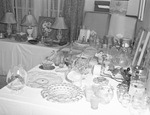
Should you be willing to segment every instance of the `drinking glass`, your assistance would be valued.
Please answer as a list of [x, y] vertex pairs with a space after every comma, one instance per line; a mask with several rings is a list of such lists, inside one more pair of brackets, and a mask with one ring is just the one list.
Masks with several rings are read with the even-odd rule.
[[92, 96], [90, 100], [91, 108], [95, 110], [98, 109], [99, 103], [99, 99], [97, 97], [93, 96]]
[[128, 92], [128, 88], [127, 84], [119, 84], [117, 87], [117, 96], [118, 100], [122, 105], [122, 106], [126, 108], [126, 106], [127, 108], [130, 103], [131, 97], [129, 93]]
[[141, 95], [137, 94], [139, 95], [134, 95], [132, 98], [130, 108], [129, 106], [129, 111], [131, 115], [144, 115], [144, 114], [148, 108], [149, 103], [149, 99], [146, 93], [145, 93]]

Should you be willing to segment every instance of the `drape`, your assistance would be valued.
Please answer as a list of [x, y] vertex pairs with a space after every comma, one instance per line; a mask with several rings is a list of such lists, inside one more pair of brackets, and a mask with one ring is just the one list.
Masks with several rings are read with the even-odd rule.
[[84, 9], [85, 0], [65, 0], [64, 3], [64, 15], [63, 13], [65, 20], [66, 25], [67, 23], [68, 28], [68, 32], [66, 32], [65, 36], [68, 40], [68, 41], [72, 42], [76, 40], [78, 36], [78, 32], [82, 24], [83, 19]]
[[62, 14], [64, 2], [64, 0], [34, 0], [34, 13], [37, 18], [40, 16], [51, 17], [55, 17], [60, 15], [58, 14]]
[[34, 7], [33, 0], [11, 0], [13, 4], [14, 13], [16, 17], [17, 23], [17, 32], [26, 32], [26, 27], [20, 26], [22, 20], [24, 16], [28, 14], [29, 10], [30, 10], [32, 14], [34, 11]]
[[[0, 21], [1, 19], [5, 13], [5, 12], [10, 11], [12, 11], [12, 5], [11, 0], [0, 0]], [[0, 23], [0, 32], [4, 32], [6, 29], [5, 30], [6, 26], [5, 25]]]
[[[58, 14], [62, 14], [64, 2], [64, 0], [34, 0], [34, 14], [36, 18], [38, 21], [39, 23], [39, 16], [48, 17], [56, 17], [60, 15]], [[38, 35], [38, 32], [37, 33]]]

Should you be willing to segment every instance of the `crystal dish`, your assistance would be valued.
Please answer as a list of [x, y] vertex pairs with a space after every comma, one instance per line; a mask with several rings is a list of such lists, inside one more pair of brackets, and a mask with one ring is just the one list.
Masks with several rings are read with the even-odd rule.
[[78, 87], [72, 84], [68, 83], [63, 83], [59, 84], [53, 84], [42, 90], [41, 93], [42, 97], [46, 99], [47, 101], [58, 102], [62, 103], [73, 102], [80, 100], [83, 96], [83, 91]]

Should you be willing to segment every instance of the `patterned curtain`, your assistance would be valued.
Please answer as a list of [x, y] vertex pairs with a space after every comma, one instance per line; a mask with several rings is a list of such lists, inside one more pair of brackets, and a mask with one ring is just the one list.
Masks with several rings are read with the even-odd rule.
[[66, 33], [66, 35], [65, 35], [68, 39], [68, 41], [72, 42], [76, 40], [78, 37], [78, 32], [82, 24], [83, 18], [84, 8], [85, 0], [65, 0], [64, 5], [64, 15], [65, 21], [68, 27], [68, 38]]
[[[11, 0], [0, 0], [0, 21], [3, 16], [4, 16], [5, 12], [10, 11], [12, 11], [12, 5]], [[4, 32], [6, 29], [5, 30], [6, 26], [7, 25], [1, 24], [0, 24], [0, 32]]]

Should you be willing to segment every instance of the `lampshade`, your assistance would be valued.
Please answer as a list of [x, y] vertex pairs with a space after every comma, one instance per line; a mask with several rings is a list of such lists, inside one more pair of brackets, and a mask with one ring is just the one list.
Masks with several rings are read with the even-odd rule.
[[51, 27], [51, 28], [56, 29], [67, 29], [67, 27], [64, 21], [64, 18], [62, 17], [57, 17], [54, 23]]
[[16, 22], [16, 20], [14, 14], [11, 12], [6, 12], [4, 16], [0, 22], [2, 23], [11, 24], [15, 24]]
[[29, 15], [25, 15], [21, 22], [21, 25], [24, 26], [36, 26], [37, 25], [37, 21], [35, 17], [32, 15], [31, 14], [30, 10], [28, 14]]

